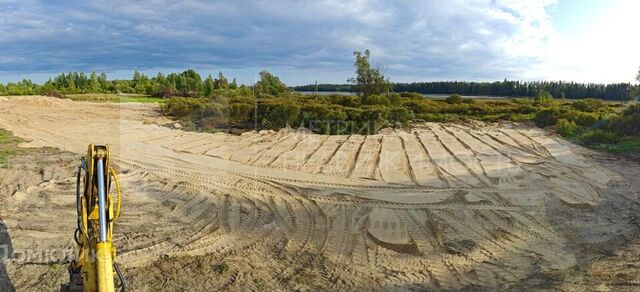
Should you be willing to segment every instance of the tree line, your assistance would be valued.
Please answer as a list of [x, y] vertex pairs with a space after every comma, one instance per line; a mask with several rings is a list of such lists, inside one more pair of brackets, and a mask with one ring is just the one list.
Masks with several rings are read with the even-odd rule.
[[[153, 77], [148, 76], [135, 70], [130, 80], [120, 79], [108, 80], [106, 74], [75, 72], [62, 73], [42, 84], [37, 84], [28, 79], [13, 83], [0, 84], [0, 95], [29, 95], [33, 94], [54, 95], [94, 93], [117, 93], [140, 94], [161, 97], [183, 96], [188, 97], [211, 97], [215, 94], [221, 94], [221, 91], [238, 91], [242, 94], [252, 94], [253, 90], [249, 87], [238, 85], [235, 78], [231, 82], [220, 72], [216, 78], [210, 75], [203, 79], [197, 71], [189, 69], [179, 73], [171, 73], [166, 75], [160, 72]], [[262, 78], [257, 85], [274, 83], [276, 78], [267, 71], [260, 72]], [[282, 84], [276, 82], [274, 86], [262, 85], [260, 89], [276, 91], [281, 90], [290, 91]]]
[[[473, 96], [479, 96], [483, 95], [490, 96], [521, 97], [533, 97], [537, 96], [539, 92], [548, 92], [556, 98], [580, 99], [589, 98], [596, 98], [612, 100], [626, 99], [632, 96], [635, 87], [629, 83], [598, 84], [590, 83], [582, 83], [558, 81], [511, 81], [506, 79], [502, 81], [487, 82], [446, 81], [430, 82], [396, 83], [391, 84], [392, 90], [396, 92], [413, 92], [425, 94], [459, 94]], [[357, 86], [351, 84], [313, 84], [307, 85], [292, 87], [295, 91], [321, 91], [358, 92]]]

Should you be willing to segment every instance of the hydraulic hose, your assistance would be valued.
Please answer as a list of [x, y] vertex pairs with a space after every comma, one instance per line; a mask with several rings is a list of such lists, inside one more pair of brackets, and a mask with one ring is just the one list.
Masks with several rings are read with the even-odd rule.
[[117, 177], [114, 170], [110, 167], [109, 172], [113, 180], [116, 189], [117, 197], [117, 204], [114, 216], [111, 220], [111, 222], [115, 222], [119, 217], [120, 216], [121, 200], [121, 191]]

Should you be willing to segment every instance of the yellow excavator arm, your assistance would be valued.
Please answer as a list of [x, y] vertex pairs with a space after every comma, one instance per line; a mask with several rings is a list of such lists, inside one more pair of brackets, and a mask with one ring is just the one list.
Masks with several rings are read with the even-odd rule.
[[[116, 287], [114, 273], [118, 276], [120, 284], [120, 291], [126, 291], [126, 281], [119, 267], [115, 262], [116, 256], [116, 250], [112, 242], [114, 222], [118, 219], [120, 211], [121, 195], [116, 173], [110, 168], [109, 149], [108, 145], [99, 146], [91, 144], [88, 148], [87, 156], [82, 159], [78, 168], [77, 179], [77, 194], [76, 198], [77, 210], [77, 227], [74, 238], [79, 247], [76, 260], [72, 262], [69, 268], [70, 282], [61, 286], [61, 291], [66, 292], [76, 291], [105, 292], [114, 292]], [[118, 198], [113, 197], [110, 191], [113, 181]], [[118, 200], [114, 203], [114, 199]]]

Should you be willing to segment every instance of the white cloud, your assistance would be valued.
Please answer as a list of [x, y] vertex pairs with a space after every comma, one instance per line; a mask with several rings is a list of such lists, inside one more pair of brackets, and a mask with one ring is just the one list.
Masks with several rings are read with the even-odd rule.
[[640, 50], [638, 38], [628, 34], [632, 27], [640, 27], [634, 13], [640, 9], [635, 1], [623, 1], [619, 9], [595, 24], [590, 33], [570, 39], [558, 34], [553, 28], [548, 9], [556, 3], [552, 0], [531, 1], [527, 0], [403, 0], [393, 1], [371, 0], [268, 1], [254, 0], [201, 1], [193, 0], [176, 2], [168, 0], [134, 1], [127, 0], [54, 3], [32, 0], [28, 2], [0, 2], [0, 44], [0, 72], [20, 72], [106, 69], [111, 70], [125, 70], [159, 68], [238, 68], [271, 67], [285, 68], [290, 72], [328, 72], [324, 76], [333, 76], [331, 82], [344, 82], [348, 76], [339, 75], [351, 71], [353, 50], [372, 49], [375, 61], [386, 64], [392, 79], [406, 81], [444, 79], [493, 80], [505, 78], [554, 79], [597, 79], [626, 80], [625, 73], [611, 73], [627, 71], [633, 55]]
[[638, 37], [640, 25], [638, 14], [640, 10], [640, 2], [631, 0], [624, 0], [619, 2], [598, 19], [594, 19], [589, 26], [584, 28], [580, 34], [558, 36], [547, 46], [545, 51], [541, 52], [541, 56], [545, 57], [543, 62], [534, 65], [525, 77], [536, 79], [552, 79], [573, 80], [581, 82], [632, 82], [640, 62], [640, 41]]

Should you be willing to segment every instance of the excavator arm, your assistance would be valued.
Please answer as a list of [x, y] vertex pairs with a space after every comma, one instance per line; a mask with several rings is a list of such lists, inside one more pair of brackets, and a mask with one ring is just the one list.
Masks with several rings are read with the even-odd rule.
[[[61, 291], [66, 292], [74, 291], [107, 292], [114, 292], [116, 287], [114, 273], [118, 276], [120, 284], [120, 291], [126, 291], [126, 281], [119, 267], [115, 262], [116, 256], [116, 249], [113, 245], [113, 226], [119, 216], [120, 210], [121, 194], [115, 171], [110, 167], [109, 150], [108, 145], [99, 146], [91, 144], [88, 148], [87, 156], [82, 159], [78, 169], [76, 194], [77, 216], [77, 227], [74, 238], [79, 247], [77, 257], [69, 267], [70, 279], [69, 283], [61, 285]], [[110, 191], [113, 181], [116, 190], [117, 198], [113, 197]], [[114, 203], [114, 199], [118, 200]]]

